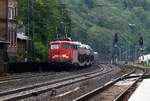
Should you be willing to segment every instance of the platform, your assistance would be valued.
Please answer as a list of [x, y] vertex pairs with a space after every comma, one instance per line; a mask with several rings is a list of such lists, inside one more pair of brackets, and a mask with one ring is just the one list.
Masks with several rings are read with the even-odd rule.
[[132, 95], [129, 99], [128, 101], [150, 101], [150, 79], [144, 79], [139, 86]]

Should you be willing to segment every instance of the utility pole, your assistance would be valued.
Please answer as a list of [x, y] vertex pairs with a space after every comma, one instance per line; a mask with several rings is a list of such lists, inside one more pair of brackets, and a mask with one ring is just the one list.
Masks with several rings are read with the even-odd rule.
[[32, 16], [31, 17], [32, 21], [31, 19], [32, 23], [31, 21], [32, 29], [31, 38], [32, 42], [31, 40], [32, 47], [31, 45], [32, 51], [32, 61], [35, 61], [35, 53], [34, 40], [34, 33], [35, 35], [34, 26], [34, 0], [32, 0], [31, 6], [32, 12], [31, 11]]
[[28, 51], [28, 60], [29, 62], [34, 61], [35, 61], [35, 57], [34, 46], [34, 21], [32, 20], [34, 20], [33, 16], [35, 15], [33, 15], [34, 9], [34, 0], [28, 0], [28, 35], [29, 39], [27, 43]]
[[[65, 38], [65, 39], [69, 37], [71, 37], [71, 33], [70, 35], [71, 31], [71, 15], [69, 18], [69, 12], [68, 14], [69, 10], [68, 12], [65, 2], [64, 4], [64, 0], [61, 0], [60, 4], [59, 4], [61, 16], [61, 19], [59, 24], [60, 24], [58, 28], [57, 26], [57, 33], [58, 39], [61, 38]], [[59, 37], [58, 33], [61, 34]]]
[[30, 0], [28, 0], [28, 12], [27, 10], [28, 14], [28, 22], [27, 27], [28, 25], [27, 29], [28, 33], [27, 31], [27, 36], [29, 37], [27, 41], [27, 61], [29, 61], [30, 57], [29, 53], [30, 54], [29, 50], [30, 52], [30, 46], [29, 48], [30, 44], [30, 36], [29, 38], [30, 34], [30, 20], [31, 22], [30, 17]]

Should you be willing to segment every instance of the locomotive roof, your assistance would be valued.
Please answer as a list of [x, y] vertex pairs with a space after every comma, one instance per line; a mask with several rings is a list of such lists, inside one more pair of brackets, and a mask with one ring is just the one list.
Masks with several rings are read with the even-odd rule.
[[51, 42], [50, 43], [50, 44], [54, 44], [61, 43], [67, 43], [72, 44], [74, 42], [70, 41], [53, 41]]
[[82, 42], [72, 41], [53, 41], [49, 43], [52, 44], [59, 44], [63, 43], [72, 44], [78, 45], [80, 47], [88, 49], [90, 49], [92, 48], [88, 45], [80, 43]]
[[61, 43], [66, 43], [71, 44], [82, 45], [82, 43], [81, 42], [69, 41], [53, 41], [51, 42], [50, 43], [50, 44], [54, 44]]

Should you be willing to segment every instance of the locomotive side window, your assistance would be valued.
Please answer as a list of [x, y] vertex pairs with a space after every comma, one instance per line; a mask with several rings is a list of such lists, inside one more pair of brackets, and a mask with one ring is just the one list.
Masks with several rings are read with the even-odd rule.
[[65, 49], [70, 49], [71, 48], [70, 44], [62, 44], [62, 48]]
[[51, 45], [51, 49], [58, 49], [59, 47], [60, 46], [56, 44], [52, 44], [54, 45]]
[[74, 50], [77, 50], [77, 45], [75, 45], [73, 44], [72, 46]]

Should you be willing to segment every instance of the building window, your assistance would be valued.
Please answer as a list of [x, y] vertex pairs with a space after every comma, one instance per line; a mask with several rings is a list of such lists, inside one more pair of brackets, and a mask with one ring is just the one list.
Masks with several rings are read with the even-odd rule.
[[17, 8], [15, 7], [16, 8], [10, 7], [9, 6], [8, 13], [8, 17], [9, 19], [13, 19], [16, 18], [17, 12]]
[[9, 19], [13, 19], [13, 8], [11, 7], [9, 7], [8, 12], [8, 17]]
[[11, 30], [11, 44], [10, 42], [12, 48], [13, 44], [13, 32]]
[[14, 32], [12, 32], [13, 34], [13, 41], [12, 46], [14, 46], [14, 41], [15, 43], [14, 38], [15, 40]]
[[9, 46], [11, 46], [11, 31], [9, 29]]
[[10, 48], [11, 46], [12, 38], [11, 40], [12, 35], [11, 34], [11, 30], [9, 30], [9, 44]]
[[17, 39], [16, 32], [14, 32], [14, 44], [15, 48], [17, 44]]
[[13, 46], [16, 46], [16, 34], [13, 30]]
[[16, 6], [14, 10], [15, 14], [14, 12], [14, 18], [16, 18], [17, 14], [17, 8]]
[[[8, 30], [8, 38], [9, 44], [11, 40], [9, 39], [11, 39], [10, 34], [10, 30]], [[10, 47], [10, 44], [9, 45]]]

